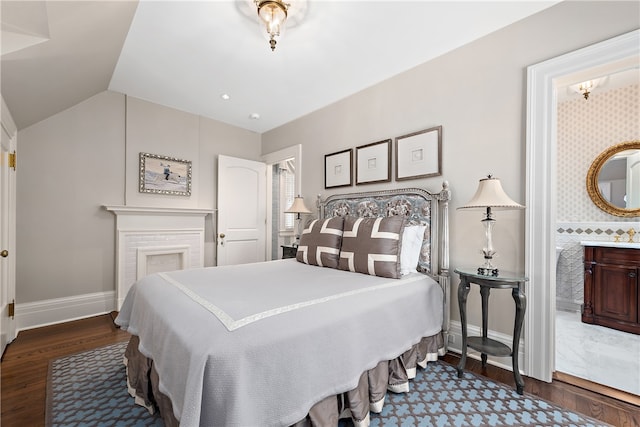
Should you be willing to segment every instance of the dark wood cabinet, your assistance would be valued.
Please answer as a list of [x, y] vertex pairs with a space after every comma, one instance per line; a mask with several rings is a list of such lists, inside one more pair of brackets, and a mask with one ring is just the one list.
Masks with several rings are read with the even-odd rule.
[[639, 291], [640, 259], [640, 249], [598, 246], [584, 246], [584, 306], [581, 320], [585, 323], [595, 324], [640, 335], [640, 295]]

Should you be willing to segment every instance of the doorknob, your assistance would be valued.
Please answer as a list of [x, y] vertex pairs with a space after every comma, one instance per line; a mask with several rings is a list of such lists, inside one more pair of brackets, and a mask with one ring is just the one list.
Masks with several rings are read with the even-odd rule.
[[0, 252], [0, 256], [4, 258], [8, 257], [9, 253], [8, 250], [5, 249]]
[[225, 238], [225, 234], [224, 233], [220, 233], [219, 237], [222, 239]]

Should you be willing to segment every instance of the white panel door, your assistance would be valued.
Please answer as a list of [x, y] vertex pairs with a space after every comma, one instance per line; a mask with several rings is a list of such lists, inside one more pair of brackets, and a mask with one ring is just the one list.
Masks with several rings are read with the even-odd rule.
[[635, 209], [640, 208], [640, 150], [635, 150], [636, 153], [627, 157], [627, 182], [626, 180], [627, 187], [626, 191], [627, 199], [627, 209]]
[[15, 168], [8, 167], [9, 153], [15, 153], [15, 133], [10, 136], [4, 124], [1, 128], [0, 182], [0, 355], [4, 352], [6, 345], [16, 337], [16, 328], [15, 319], [10, 311], [10, 307], [15, 308]]
[[265, 261], [266, 257], [266, 165], [260, 162], [220, 155], [218, 159], [218, 193], [217, 266], [226, 265], [241, 264]]

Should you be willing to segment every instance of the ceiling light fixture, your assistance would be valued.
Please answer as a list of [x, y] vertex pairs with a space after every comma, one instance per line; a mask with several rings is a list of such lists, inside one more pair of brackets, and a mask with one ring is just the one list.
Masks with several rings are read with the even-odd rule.
[[586, 81], [588, 82], [584, 82], [579, 85], [578, 90], [583, 96], [585, 100], [588, 100], [590, 92], [594, 87], [592, 82], [590, 81]]
[[257, 7], [257, 12], [259, 17], [265, 25], [268, 34], [270, 38], [269, 43], [272, 51], [274, 51], [277, 43], [276, 39], [284, 28], [284, 24], [288, 16], [287, 11], [290, 5], [279, 0], [254, 0]]
[[606, 76], [602, 78], [594, 79], [586, 81], [570, 86], [572, 90], [582, 95], [586, 101], [588, 100], [590, 95], [596, 87], [601, 86], [605, 80]]

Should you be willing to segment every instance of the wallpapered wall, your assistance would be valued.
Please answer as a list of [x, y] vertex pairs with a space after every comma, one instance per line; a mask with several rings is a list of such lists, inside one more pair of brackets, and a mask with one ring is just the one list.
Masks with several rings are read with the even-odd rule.
[[626, 222], [636, 221], [639, 219], [617, 217], [606, 213], [593, 204], [586, 191], [586, 176], [589, 168], [594, 159], [607, 148], [621, 142], [640, 139], [640, 84], [628, 86], [599, 93], [597, 87], [587, 101], [581, 96], [558, 104], [558, 152], [557, 177], [558, 181], [557, 192], [558, 201], [557, 222], [580, 222], [589, 221]]
[[621, 142], [640, 139], [640, 85], [635, 84], [628, 86], [598, 93], [597, 88], [587, 100], [577, 95], [572, 99], [558, 104], [558, 128], [557, 185], [558, 203], [556, 229], [556, 246], [562, 248], [557, 262], [556, 287], [556, 306], [562, 310], [580, 311], [584, 296], [584, 267], [582, 259], [583, 248], [579, 241], [613, 241], [618, 234], [623, 242], [629, 238], [627, 231], [631, 228], [640, 233], [640, 218], [626, 218], [609, 215], [595, 206], [590, 199], [586, 190], [586, 174], [594, 159], [607, 148]]

